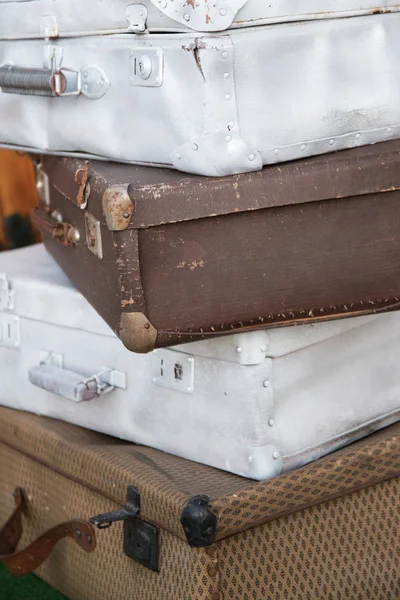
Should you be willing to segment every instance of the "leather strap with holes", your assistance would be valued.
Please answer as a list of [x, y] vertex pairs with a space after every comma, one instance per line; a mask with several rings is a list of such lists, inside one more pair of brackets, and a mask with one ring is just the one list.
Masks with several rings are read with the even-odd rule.
[[55, 545], [63, 538], [70, 537], [85, 551], [92, 552], [96, 546], [95, 529], [87, 522], [78, 520], [63, 523], [51, 529], [42, 535], [26, 548], [16, 552], [17, 546], [22, 534], [23, 493], [21, 488], [16, 488], [13, 494], [15, 499], [16, 507], [13, 513], [0, 531], [0, 560], [14, 576], [21, 576], [30, 573], [42, 564], [52, 551]]

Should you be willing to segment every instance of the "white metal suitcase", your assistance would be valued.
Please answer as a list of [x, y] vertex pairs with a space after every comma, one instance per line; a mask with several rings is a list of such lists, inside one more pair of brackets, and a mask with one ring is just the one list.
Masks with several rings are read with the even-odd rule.
[[53, 417], [150, 446], [254, 479], [270, 478], [286, 470], [298, 467], [400, 418], [400, 312], [274, 330], [241, 334], [182, 346], [145, 355], [129, 353], [80, 294], [72, 286], [41, 244], [33, 247], [0, 254], [1, 289], [0, 404]]
[[216, 0], [212, 2], [206, 0], [143, 0], [136, 2], [129, 0], [84, 0], [29, 0], [0, 0], [0, 39], [18, 39], [44, 37], [50, 38], [81, 35], [131, 32], [135, 33], [196, 30], [206, 32], [284, 22], [373, 14], [398, 11], [400, 7], [398, 0], [302, 0], [295, 3], [291, 0]]
[[220, 35], [162, 34], [143, 36], [133, 34], [66, 38], [46, 43], [39, 40], [0, 41], [0, 112], [2, 119], [0, 130], [0, 145], [60, 154], [69, 154], [170, 167], [198, 174], [217, 176], [261, 169], [265, 165], [400, 137], [400, 12], [342, 19], [328, 19], [232, 30]]

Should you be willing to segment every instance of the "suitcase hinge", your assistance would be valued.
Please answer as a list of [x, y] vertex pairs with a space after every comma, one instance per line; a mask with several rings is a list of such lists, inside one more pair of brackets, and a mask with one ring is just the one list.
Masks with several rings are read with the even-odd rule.
[[105, 529], [111, 526], [115, 522], [124, 521], [124, 530], [123, 551], [125, 555], [142, 565], [154, 571], [158, 571], [158, 529], [153, 525], [145, 521], [136, 518], [140, 513], [140, 493], [133, 485], [129, 485], [127, 491], [127, 500], [124, 507], [111, 512], [98, 515], [89, 519], [90, 523], [101, 529]]
[[181, 517], [181, 523], [184, 529], [187, 540], [191, 547], [206, 547], [210, 546], [214, 543], [217, 529], [217, 516], [211, 511], [210, 500], [207, 495], [199, 495], [190, 499], [183, 511]]

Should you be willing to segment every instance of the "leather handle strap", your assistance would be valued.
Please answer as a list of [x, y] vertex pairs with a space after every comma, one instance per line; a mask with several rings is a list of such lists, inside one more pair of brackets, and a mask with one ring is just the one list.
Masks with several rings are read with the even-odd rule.
[[74, 246], [79, 240], [79, 232], [70, 224], [62, 221], [58, 221], [50, 216], [46, 211], [40, 208], [36, 207], [31, 212], [32, 219], [35, 225], [43, 235], [47, 235], [57, 240], [62, 246]]
[[42, 564], [52, 551], [54, 547], [62, 538], [69, 537], [74, 539], [81, 548], [88, 552], [92, 552], [96, 546], [95, 529], [87, 522], [78, 520], [63, 523], [49, 530], [27, 547], [19, 552], [14, 552], [22, 533], [22, 522], [23, 494], [21, 489], [17, 488], [14, 493], [16, 504], [14, 512], [0, 531], [0, 560], [14, 576], [21, 576], [30, 573]]

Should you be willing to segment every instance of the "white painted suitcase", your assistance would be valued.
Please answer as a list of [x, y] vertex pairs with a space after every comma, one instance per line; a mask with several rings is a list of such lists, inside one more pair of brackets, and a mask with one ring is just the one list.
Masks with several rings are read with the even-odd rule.
[[208, 32], [275, 23], [381, 13], [398, 11], [400, 7], [398, 0], [302, 0], [295, 3], [291, 0], [198, 0], [143, 0], [136, 2], [129, 0], [57, 0], [0, 0], [0, 39], [19, 39], [45, 37], [49, 38], [93, 34], [103, 34], [133, 32], [138, 33], [194, 30]]
[[84, 299], [72, 286], [42, 246], [32, 247], [0, 254], [1, 289], [0, 404], [53, 417], [153, 447], [254, 479], [270, 478], [286, 470], [298, 467], [400, 418], [400, 312], [276, 330], [248, 333], [181, 346], [171, 350], [159, 350], [149, 355], [137, 355], [128, 351]]
[[46, 43], [39, 40], [0, 41], [0, 116], [0, 145], [51, 153], [108, 158], [112, 160], [163, 166], [204, 175], [218, 176], [261, 169], [265, 165], [400, 137], [400, 12], [343, 19], [328, 19], [232, 30], [220, 35], [162, 34], [143, 36], [133, 34], [66, 38]]

